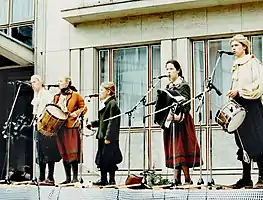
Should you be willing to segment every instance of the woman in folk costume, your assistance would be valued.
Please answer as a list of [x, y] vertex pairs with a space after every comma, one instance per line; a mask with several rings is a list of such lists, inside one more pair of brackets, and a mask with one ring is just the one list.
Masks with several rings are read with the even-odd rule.
[[[54, 103], [58, 105], [64, 112], [68, 114], [68, 118], [63, 126], [59, 132], [57, 138], [57, 142], [60, 154], [62, 158], [66, 176], [66, 180], [62, 184], [78, 182], [78, 164], [80, 160], [80, 135], [79, 128], [80, 124], [76, 121], [80, 115], [84, 115], [87, 111], [83, 97], [78, 93], [76, 89], [72, 84], [70, 77], [63, 77], [59, 79], [59, 83], [60, 93], [54, 96]], [[73, 178], [71, 181], [71, 167], [73, 172]]]
[[[115, 179], [115, 172], [118, 168], [117, 166], [122, 160], [122, 154], [119, 147], [120, 118], [120, 116], [110, 120], [103, 121], [120, 114], [120, 110], [117, 103], [115, 95], [115, 86], [113, 82], [105, 82], [101, 84], [100, 91], [100, 95], [101, 105], [99, 111], [99, 120], [91, 122], [91, 127], [99, 127], [96, 137], [98, 140], [98, 148], [96, 156], [95, 162], [100, 169], [101, 173], [101, 179], [93, 184], [96, 185], [108, 185], [106, 184], [114, 185], [116, 184]], [[108, 182], [107, 173], [109, 173], [109, 180]]]
[[[174, 169], [175, 167], [175, 185], [179, 185], [182, 184], [181, 179], [181, 171], [183, 171], [185, 178], [185, 184], [193, 184], [189, 172], [189, 168], [200, 166], [200, 149], [196, 137], [195, 132], [195, 128], [192, 117], [189, 112], [190, 112], [190, 103], [182, 106], [178, 106], [175, 111], [173, 107], [164, 117], [163, 133], [164, 139], [164, 147], [166, 162], [166, 167]], [[171, 94], [177, 94], [185, 98], [185, 101], [190, 100], [190, 88], [188, 84], [184, 79], [182, 75], [182, 69], [179, 63], [175, 60], [171, 60], [166, 63], [166, 69], [169, 75], [170, 84], [167, 85], [166, 90], [171, 92]]]
[[246, 116], [242, 124], [235, 132], [235, 139], [238, 147], [237, 158], [238, 160], [242, 161], [243, 171], [243, 176], [232, 188], [252, 187], [253, 183], [251, 179], [251, 163], [243, 160], [244, 149], [247, 153], [249, 157], [256, 161], [259, 169], [259, 176], [258, 181], [255, 187], [263, 187], [263, 114], [263, 109], [261, 99], [263, 92], [263, 67], [256, 57], [250, 54], [250, 43], [248, 39], [239, 33], [231, 39], [230, 44], [233, 52], [236, 57], [232, 69], [232, 85], [230, 90], [227, 95], [230, 99], [232, 98], [246, 109]]
[[[37, 129], [36, 123], [34, 124], [35, 128], [35, 133], [37, 153], [37, 163], [39, 164], [40, 172], [39, 180], [40, 182], [44, 182], [47, 184], [54, 185], [54, 170], [55, 162], [59, 162], [61, 159], [58, 149], [55, 136], [48, 137], [40, 133]], [[43, 82], [42, 78], [38, 75], [33, 75], [31, 78], [31, 82], [32, 88], [34, 91], [34, 97], [32, 101], [33, 109], [33, 113], [35, 117], [35, 122], [37, 122], [41, 116], [47, 104], [52, 103], [53, 99], [53, 97], [48, 90], [46, 90], [43, 86]], [[47, 180], [45, 176], [46, 164], [48, 164], [48, 173]]]

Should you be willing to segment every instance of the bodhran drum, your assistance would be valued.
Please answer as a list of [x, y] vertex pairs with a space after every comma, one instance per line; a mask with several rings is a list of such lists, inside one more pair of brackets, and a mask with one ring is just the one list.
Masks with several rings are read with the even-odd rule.
[[230, 133], [231, 133], [237, 129], [239, 128], [239, 127], [243, 122], [246, 116], [246, 110], [239, 104], [236, 101], [232, 100], [226, 104], [223, 108], [217, 111], [215, 118], [216, 123], [217, 123], [226, 131]]
[[40, 133], [46, 136], [54, 136], [60, 129], [67, 119], [68, 118], [67, 114], [62, 111], [60, 107], [55, 104], [48, 104], [45, 109], [43, 113], [39, 119], [37, 123], [37, 128]]

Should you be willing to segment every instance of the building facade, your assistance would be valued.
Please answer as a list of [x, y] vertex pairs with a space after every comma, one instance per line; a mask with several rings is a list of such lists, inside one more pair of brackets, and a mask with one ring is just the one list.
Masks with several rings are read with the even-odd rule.
[[[165, 62], [170, 59], [176, 59], [182, 64], [184, 77], [191, 85], [193, 98], [204, 90], [205, 82], [211, 75], [218, 57], [218, 50], [230, 51], [229, 39], [235, 34], [242, 33], [250, 39], [252, 46], [252, 52], [262, 61], [263, 57], [262, 44], [263, 29], [262, 16], [263, 1], [244, 0], [240, 1], [234, 0], [223, 1], [209, 0], [184, 0], [180, 1], [170, 0], [165, 1], [159, 0], [85, 0], [73, 1], [67, 0], [47, 1], [35, 0], [34, 5], [35, 16], [23, 24], [15, 24], [19, 26], [34, 26], [34, 32], [31, 43], [21, 41], [34, 50], [34, 56], [33, 63], [35, 71], [45, 77], [46, 83], [53, 84], [57, 82], [59, 75], [71, 75], [74, 84], [83, 96], [98, 92], [99, 83], [109, 80], [116, 82], [117, 87], [117, 95], [120, 107], [123, 113], [132, 109], [146, 94], [147, 104], [155, 99], [157, 89], [164, 87], [167, 80], [163, 79], [159, 82], [154, 77], [165, 74]], [[214, 91], [206, 94], [202, 109], [196, 112], [200, 100], [196, 99], [192, 102], [192, 114], [195, 120], [198, 140], [202, 137], [203, 174], [205, 181], [209, 170], [211, 153], [213, 172], [215, 182], [228, 183], [235, 181], [240, 174], [241, 165], [236, 159], [236, 148], [233, 135], [228, 134], [218, 127], [214, 120], [217, 110], [228, 103], [225, 95], [230, 88], [231, 80], [231, 68], [233, 57], [223, 54], [216, 68], [214, 83], [224, 95], [218, 96]], [[153, 121], [153, 116], [147, 117], [145, 125], [143, 121], [144, 111], [146, 116], [154, 112], [154, 106], [145, 107], [140, 103], [130, 117], [126, 114], [122, 115], [121, 147], [125, 160], [119, 165], [120, 173], [124, 179], [128, 169], [138, 173], [145, 169], [155, 168], [159, 173], [171, 175], [171, 171], [165, 168], [162, 138], [162, 132]], [[94, 136], [84, 137], [84, 162], [83, 172], [86, 176], [92, 171], [96, 171], [94, 160], [96, 149], [96, 141]], [[89, 110], [87, 116], [90, 121], [97, 118], [98, 99], [86, 100]], [[6, 24], [1, 29], [4, 33], [12, 37], [13, 21], [21, 16], [11, 16], [9, 10], [9, 18], [4, 18]], [[195, 168], [192, 172], [196, 181], [199, 176], [199, 168]], [[57, 169], [59, 176], [64, 176], [59, 165]], [[212, 114], [212, 122], [210, 127], [210, 109]], [[154, 84], [155, 88], [148, 93], [147, 92]], [[84, 134], [90, 134], [89, 130], [84, 130]], [[197, 118], [201, 112], [201, 121]], [[131, 123], [131, 129], [129, 129], [129, 119]], [[129, 134], [131, 139], [129, 147]]]

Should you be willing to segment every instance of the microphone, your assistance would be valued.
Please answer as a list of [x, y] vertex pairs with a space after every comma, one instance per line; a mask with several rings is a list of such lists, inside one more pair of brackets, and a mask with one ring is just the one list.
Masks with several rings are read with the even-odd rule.
[[25, 81], [18, 80], [14, 81], [10, 81], [6, 83], [13, 85], [19, 84], [23, 84], [31, 87], [31, 83], [29, 81]]
[[85, 97], [87, 97], [91, 98], [92, 97], [99, 97], [99, 94], [97, 92], [96, 94], [92, 94]]
[[161, 79], [165, 77], [170, 77], [169, 73], [168, 75], [162, 75], [152, 78], [155, 79]]
[[57, 84], [45, 84], [44, 86], [49, 88], [52, 87], [59, 87], [59, 85]]
[[234, 53], [229, 51], [219, 50], [217, 50], [218, 53], [222, 54], [226, 53], [224, 54], [230, 55], [234, 55]]

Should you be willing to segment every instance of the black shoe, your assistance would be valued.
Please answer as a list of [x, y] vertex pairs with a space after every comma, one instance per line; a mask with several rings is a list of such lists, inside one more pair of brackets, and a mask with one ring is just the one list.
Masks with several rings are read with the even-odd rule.
[[110, 180], [109, 183], [109, 185], [116, 185], [116, 181], [114, 180]]
[[247, 188], [253, 188], [253, 183], [251, 179], [249, 180], [241, 179], [236, 182], [238, 183], [233, 184], [232, 187], [234, 189], [239, 189], [244, 187]]
[[191, 179], [190, 182], [185, 182], [184, 185], [193, 185], [193, 181]]
[[64, 180], [66, 181], [59, 183], [62, 184], [66, 184], [71, 183], [71, 180], [69, 179]]
[[93, 185], [101, 186], [105, 186], [109, 184], [108, 183], [107, 181], [98, 180], [97, 182], [93, 182]]
[[263, 189], [263, 179], [259, 179], [258, 181], [253, 188], [258, 189]]
[[178, 179], [175, 179], [171, 181], [171, 187], [179, 186], [182, 185], [182, 182], [177, 180]]
[[74, 183], [79, 182], [77, 178], [73, 178], [71, 182], [72, 183]]

